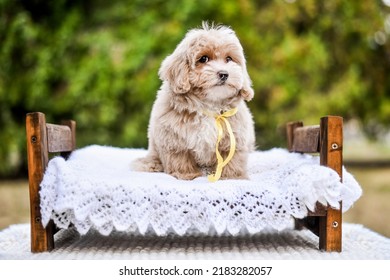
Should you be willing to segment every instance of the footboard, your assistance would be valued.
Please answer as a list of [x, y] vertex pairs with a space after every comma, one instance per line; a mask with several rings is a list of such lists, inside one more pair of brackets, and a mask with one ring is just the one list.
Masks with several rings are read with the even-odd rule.
[[[342, 180], [342, 167], [343, 159], [342, 155], [343, 145], [343, 118], [336, 116], [328, 116], [321, 118], [320, 125], [314, 126], [303, 126], [303, 122], [292, 122], [287, 124], [287, 130], [288, 148], [290, 152], [309, 153], [319, 153], [320, 159], [320, 164], [331, 168], [337, 172]], [[299, 228], [303, 226], [306, 227], [319, 236], [319, 248], [326, 251], [334, 251], [341, 252], [342, 248], [342, 220], [341, 201], [339, 210], [317, 204], [316, 212], [310, 212], [307, 218], [300, 220], [296, 220], [296, 227]]]
[[46, 119], [43, 113], [36, 112], [27, 114], [26, 121], [27, 151], [30, 200], [31, 234], [31, 251], [36, 252], [51, 251], [54, 247], [54, 237], [55, 229], [53, 223], [50, 223], [45, 229], [42, 225], [41, 220], [40, 205], [39, 188], [46, 168], [48, 163], [50, 153], [61, 153], [62, 156], [67, 157], [69, 153], [75, 149], [76, 137], [76, 123], [73, 121], [66, 121], [61, 125], [57, 125], [46, 123]]

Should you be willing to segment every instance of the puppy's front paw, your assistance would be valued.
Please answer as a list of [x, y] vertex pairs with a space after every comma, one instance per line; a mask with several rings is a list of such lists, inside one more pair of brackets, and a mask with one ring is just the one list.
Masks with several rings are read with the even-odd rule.
[[178, 179], [183, 180], [192, 180], [198, 177], [202, 176], [202, 174], [201, 172], [189, 173], [183, 173], [175, 172], [170, 174]]
[[134, 160], [130, 165], [131, 169], [135, 171], [148, 172], [163, 172], [163, 167], [161, 161], [157, 158], [149, 156], [147, 156], [147, 157]]
[[245, 169], [244, 169], [240, 166], [235, 166], [231, 164], [226, 165], [223, 170], [221, 175], [221, 179], [249, 179], [249, 178]]
[[249, 178], [247, 174], [245, 173], [238, 173], [236, 172], [232, 174], [223, 174], [221, 175], [221, 179], [225, 180], [228, 179], [241, 179], [248, 180]]

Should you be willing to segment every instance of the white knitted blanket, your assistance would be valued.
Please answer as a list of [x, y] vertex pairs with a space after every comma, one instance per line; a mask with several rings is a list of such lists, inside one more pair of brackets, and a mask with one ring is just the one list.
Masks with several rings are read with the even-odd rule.
[[164, 173], [151, 173], [135, 172], [130, 169], [130, 164], [134, 159], [145, 155], [147, 151], [138, 149], [127, 149], [93, 145], [74, 151], [66, 162], [61, 156], [51, 159], [41, 185], [41, 201], [42, 221], [45, 226], [51, 218], [59, 228], [66, 228], [73, 223], [80, 234], [86, 234], [91, 228], [106, 236], [113, 230], [136, 232], [142, 234], [153, 232], [158, 235], [166, 235], [172, 232], [182, 236], [189, 231], [227, 233], [235, 235], [241, 232], [255, 233], [269, 227], [280, 230], [290, 226], [292, 217], [301, 218], [307, 215], [307, 209], [313, 210], [317, 201], [323, 204], [329, 203], [333, 207], [339, 207], [338, 201], [342, 201], [344, 212], [361, 196], [361, 188], [352, 176], [344, 170], [342, 184], [337, 173], [330, 169], [319, 165], [318, 157], [291, 153], [283, 149], [274, 149], [250, 154], [248, 165], [249, 180], [221, 180], [214, 183], [208, 182], [206, 177], [201, 177], [191, 181], [182, 181]]
[[[212, 234], [206, 235], [199, 233], [191, 233], [184, 236], [178, 236], [172, 233], [162, 237], [151, 235], [144, 236], [129, 232], [120, 232], [114, 231], [106, 237], [93, 230], [82, 236], [73, 228], [59, 231], [55, 236], [55, 249], [50, 252], [35, 254], [30, 252], [30, 224], [22, 224], [12, 225], [8, 228], [0, 231], [0, 267], [3, 260], [94, 260], [211, 260], [236, 261], [268, 260], [390, 260], [390, 238], [381, 235], [359, 224], [343, 223], [342, 237], [343, 243], [342, 253], [318, 251], [318, 237], [308, 230], [294, 230], [290, 228], [280, 231], [267, 229], [255, 234], [241, 233], [235, 237], [227, 233], [222, 235]], [[371, 272], [374, 279], [386, 279], [386, 272], [379, 277], [374, 276], [376, 270]], [[2, 271], [1, 279], [15, 279], [15, 272], [7, 278]], [[324, 273], [324, 278], [330, 276]], [[107, 280], [114, 277], [106, 277]], [[300, 274], [303, 270], [298, 270]]]

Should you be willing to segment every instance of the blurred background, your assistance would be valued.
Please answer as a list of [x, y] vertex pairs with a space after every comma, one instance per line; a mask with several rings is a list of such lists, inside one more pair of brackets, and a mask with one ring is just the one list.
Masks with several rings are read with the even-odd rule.
[[345, 121], [345, 157], [347, 169], [358, 179], [364, 190], [363, 196], [345, 216], [345, 221], [362, 224], [390, 238], [390, 6], [390, 0], [352, 1], [280, 0], [276, 1], [264, 0], [202, 0], [196, 1], [146, 0], [0, 0], [0, 230], [11, 224], [29, 221], [28, 189], [26, 163], [25, 114], [34, 111], [45, 112], [48, 122], [58, 122], [63, 119], [77, 120], [78, 147], [93, 144], [102, 144], [123, 147], [147, 147], [147, 126], [152, 105], [161, 82], [156, 75], [162, 60], [171, 53], [189, 29], [200, 26], [202, 20], [229, 25], [235, 30], [245, 50], [249, 70], [256, 96], [249, 104], [255, 120], [258, 149], [285, 146], [284, 125], [287, 121], [301, 120], [308, 124], [316, 124], [322, 115], [341, 115]]

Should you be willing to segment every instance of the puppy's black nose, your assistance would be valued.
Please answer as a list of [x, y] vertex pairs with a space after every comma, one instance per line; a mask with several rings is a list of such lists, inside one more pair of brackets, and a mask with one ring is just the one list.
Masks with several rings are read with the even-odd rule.
[[219, 78], [221, 81], [225, 81], [227, 80], [229, 75], [227, 71], [219, 71], [218, 74]]

